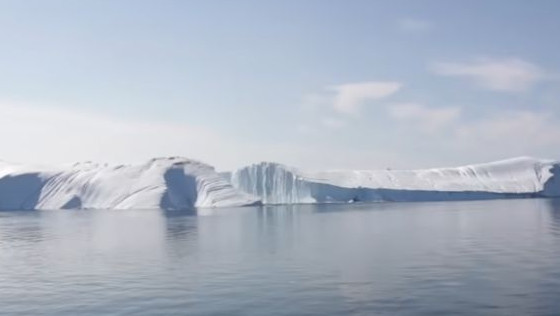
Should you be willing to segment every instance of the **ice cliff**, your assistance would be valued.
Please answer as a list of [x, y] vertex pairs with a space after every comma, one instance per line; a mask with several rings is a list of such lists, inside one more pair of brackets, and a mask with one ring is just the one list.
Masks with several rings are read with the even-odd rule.
[[420, 170], [376, 170], [307, 172], [275, 163], [261, 163], [242, 168], [231, 174], [231, 182], [234, 187], [260, 198], [264, 204], [324, 203], [394, 201], [429, 201], [545, 197], [560, 197], [560, 162], [522, 157], [497, 162], [452, 168], [444, 168]]
[[0, 162], [0, 209], [138, 209], [151, 208], [174, 209], [187, 209], [195, 207], [211, 207], [251, 205], [259, 202], [257, 198], [252, 197], [233, 188], [231, 184], [217, 173], [213, 167], [188, 159], [174, 157], [155, 159], [140, 165], [123, 165], [115, 166], [92, 163], [81, 163], [65, 166], [31, 166]]
[[230, 173], [218, 173], [209, 165], [184, 158], [173, 157], [154, 159], [139, 165], [113, 165], [91, 163], [57, 166], [34, 166], [0, 162], [0, 210], [19, 209], [190, 209], [196, 207], [217, 207], [240, 206], [261, 204], [332, 203], [394, 201], [424, 201], [548, 197], [560, 197], [560, 162], [530, 158], [518, 158], [491, 163], [452, 168], [444, 168], [420, 170], [336, 171], [309, 172], [274, 163], [262, 163], [249, 166]]

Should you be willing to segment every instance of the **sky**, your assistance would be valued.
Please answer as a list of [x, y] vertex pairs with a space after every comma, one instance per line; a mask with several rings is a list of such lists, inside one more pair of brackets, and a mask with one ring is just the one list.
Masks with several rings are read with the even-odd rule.
[[521, 156], [560, 159], [560, 18], [560, 1], [474, 0], [470, 1], [336, 0], [229, 1], [111, 0], [0, 0], [0, 160], [29, 163], [63, 163], [89, 160], [114, 163], [138, 163], [157, 156], [184, 156], [206, 162], [223, 171], [262, 161], [275, 161], [306, 169], [403, 169], [463, 165]]

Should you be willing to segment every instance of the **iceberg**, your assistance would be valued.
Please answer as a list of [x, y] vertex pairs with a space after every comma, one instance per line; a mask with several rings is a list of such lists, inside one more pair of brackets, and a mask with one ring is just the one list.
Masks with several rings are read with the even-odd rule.
[[69, 165], [45, 166], [17, 164], [0, 161], [0, 210], [65, 209], [158, 209], [174, 210], [199, 208], [230, 207], [266, 204], [298, 204], [409, 201], [438, 201], [513, 198], [560, 197], [560, 162], [524, 157], [490, 163], [451, 168], [442, 168], [419, 170], [339, 170], [310, 172], [276, 163], [265, 162], [248, 166], [232, 172], [217, 172], [211, 165], [181, 157], [154, 158], [144, 164], [134, 165], [113, 165], [88, 162]]
[[275, 163], [265, 162], [248, 166], [232, 172], [230, 176], [232, 185], [242, 191], [260, 198], [264, 204], [298, 204], [331, 203], [398, 201], [433, 201], [549, 197], [560, 197], [560, 162], [526, 157], [521, 157], [496, 162], [451, 168], [440, 168], [420, 170], [340, 170], [313, 172], [305, 171]]
[[110, 165], [87, 162], [58, 166], [33, 166], [9, 163], [0, 161], [0, 210], [40, 209], [147, 209], [151, 208], [170, 209], [189, 209], [197, 207], [212, 207], [241, 206], [259, 204], [259, 199], [236, 189], [210, 166], [200, 162], [179, 157], [153, 159], [142, 165]]

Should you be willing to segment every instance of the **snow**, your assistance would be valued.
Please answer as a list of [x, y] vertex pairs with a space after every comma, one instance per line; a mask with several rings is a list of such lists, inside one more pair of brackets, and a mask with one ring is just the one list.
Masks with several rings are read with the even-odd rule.
[[242, 168], [233, 172], [217, 173], [210, 165], [180, 157], [153, 159], [141, 165], [112, 165], [89, 162], [54, 166], [41, 166], [17, 164], [0, 161], [0, 210], [17, 209], [180, 209], [244, 206], [261, 204], [342, 203], [390, 201], [425, 201], [547, 197], [560, 197], [560, 162], [524, 157], [490, 163], [451, 168], [441, 168], [421, 170], [340, 170], [313, 172], [305, 171], [275, 163], [261, 163]]
[[304, 171], [278, 164], [265, 162], [239, 169], [231, 174], [231, 181], [234, 186], [247, 193], [257, 196], [266, 204], [325, 203], [340, 202], [409, 201], [467, 200], [478, 199], [537, 197], [560, 197], [560, 163], [550, 160], [544, 160], [527, 157], [521, 157], [497, 162], [450, 168], [441, 168], [418, 170], [341, 170], [314, 172]]
[[189, 209], [195, 207], [243, 206], [259, 203], [258, 199], [238, 191], [226, 180], [217, 173], [212, 166], [184, 158], [173, 157], [154, 159], [142, 165], [120, 165], [114, 166], [89, 162], [62, 166], [32, 166], [0, 162], [0, 209], [144, 209], [151, 208], [174, 209]]

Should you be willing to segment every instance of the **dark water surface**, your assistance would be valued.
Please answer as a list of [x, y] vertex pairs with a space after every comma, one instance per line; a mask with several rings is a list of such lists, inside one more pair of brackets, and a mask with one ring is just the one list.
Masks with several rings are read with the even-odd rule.
[[324, 315], [560, 315], [560, 201], [539, 199], [469, 202], [403, 203], [276, 207], [205, 210], [198, 214], [149, 210], [127, 211], [24, 211], [0, 212], [0, 314], [15, 315]]

